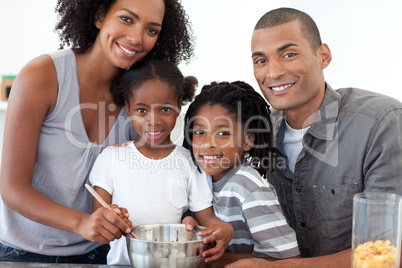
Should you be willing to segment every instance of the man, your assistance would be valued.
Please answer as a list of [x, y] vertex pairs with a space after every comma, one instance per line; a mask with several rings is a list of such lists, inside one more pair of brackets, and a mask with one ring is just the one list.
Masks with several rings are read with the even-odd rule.
[[268, 174], [268, 180], [274, 185], [285, 216], [289, 224], [296, 232], [302, 258], [282, 260], [274, 262], [257, 258], [238, 261], [228, 267], [249, 267], [253, 265], [260, 267], [351, 267], [351, 252], [353, 197], [356, 193], [374, 191], [402, 194], [402, 184], [400, 176], [402, 172], [402, 104], [394, 99], [378, 94], [354, 88], [345, 88], [334, 91], [324, 79], [323, 70], [331, 61], [331, 52], [326, 44], [322, 44], [319, 32], [315, 23], [308, 15], [298, 10], [287, 8], [281, 8], [266, 13], [258, 22], [253, 33], [251, 45], [254, 74], [264, 96], [274, 109], [272, 116], [275, 137], [280, 157], [286, 159], [287, 166], [283, 167], [278, 166], [273, 173]]

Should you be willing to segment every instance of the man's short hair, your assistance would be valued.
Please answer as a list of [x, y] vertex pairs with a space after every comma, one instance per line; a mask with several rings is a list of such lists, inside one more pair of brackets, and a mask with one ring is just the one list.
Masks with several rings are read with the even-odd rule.
[[322, 43], [319, 31], [317, 26], [313, 19], [307, 14], [303, 12], [296, 9], [290, 8], [279, 8], [270, 11], [264, 14], [257, 23], [254, 29], [255, 30], [273, 27], [276, 26], [295, 21], [299, 22], [302, 34], [309, 42], [314, 53]]

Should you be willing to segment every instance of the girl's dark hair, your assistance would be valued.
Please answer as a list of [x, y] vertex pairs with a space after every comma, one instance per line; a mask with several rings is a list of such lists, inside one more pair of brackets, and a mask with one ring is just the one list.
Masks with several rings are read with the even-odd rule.
[[152, 80], [159, 80], [165, 83], [175, 90], [178, 100], [178, 105], [183, 105], [193, 99], [196, 86], [198, 85], [198, 81], [195, 77], [191, 76], [184, 77], [178, 67], [168, 61], [141, 61], [132, 66], [131, 68], [121, 73], [111, 84], [110, 91], [113, 97], [113, 101], [118, 105], [123, 106], [125, 102], [129, 103], [129, 99], [133, 96], [133, 91], [137, 89], [145, 82]]
[[[111, 6], [118, 0], [88, 0], [84, 1], [76, 0], [58, 0], [55, 10], [58, 14], [59, 20], [55, 27], [55, 31], [59, 34], [60, 42], [60, 49], [70, 45], [80, 53], [87, 51], [93, 44], [99, 31], [95, 24], [96, 15], [100, 12], [107, 13]], [[164, 0], [165, 4], [165, 12], [161, 30], [154, 48], [144, 57], [143, 61], [152, 60], [168, 60], [176, 65], [183, 61], [188, 62], [194, 54], [192, 30], [186, 14], [179, 0]]]
[[272, 128], [272, 124], [270, 120], [270, 116], [269, 105], [261, 95], [254, 90], [252, 86], [244, 82], [237, 81], [232, 83], [226, 82], [218, 83], [214, 82], [209, 85], [205, 85], [202, 89], [200, 94], [196, 96], [193, 102], [189, 107], [185, 116], [185, 125], [183, 147], [190, 149], [194, 163], [196, 163], [193, 153], [192, 145], [193, 137], [193, 127], [194, 119], [198, 110], [205, 105], [219, 105], [225, 108], [230, 113], [235, 114], [239, 121], [244, 127], [244, 138], [249, 133], [254, 133], [255, 137], [252, 147], [244, 161], [251, 164], [264, 178], [267, 168], [273, 168], [274, 159], [277, 153], [273, 147]]

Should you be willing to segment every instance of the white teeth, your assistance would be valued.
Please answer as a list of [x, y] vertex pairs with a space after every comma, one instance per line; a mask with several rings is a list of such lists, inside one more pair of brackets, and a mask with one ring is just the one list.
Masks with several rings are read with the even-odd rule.
[[149, 135], [154, 136], [159, 134], [163, 132], [161, 131], [157, 132], [148, 132]]
[[208, 160], [211, 160], [216, 159], [221, 157], [219, 156], [206, 156], [204, 155], [203, 157]]
[[281, 91], [293, 85], [294, 84], [288, 84], [283, 86], [277, 87], [271, 87], [272, 90], [277, 91]]
[[131, 55], [135, 55], [136, 53], [137, 52], [133, 51], [127, 49], [123, 47], [119, 44], [117, 45], [125, 52]]

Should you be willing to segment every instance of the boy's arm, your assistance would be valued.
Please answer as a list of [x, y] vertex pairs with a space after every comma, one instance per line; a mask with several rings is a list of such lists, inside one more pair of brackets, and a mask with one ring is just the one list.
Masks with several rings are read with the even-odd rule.
[[280, 206], [273, 188], [268, 185], [264, 185], [249, 193], [242, 205], [242, 213], [254, 245], [253, 253], [254, 257], [265, 258], [271, 258], [274, 260], [299, 256], [300, 253], [295, 232], [287, 223]]

